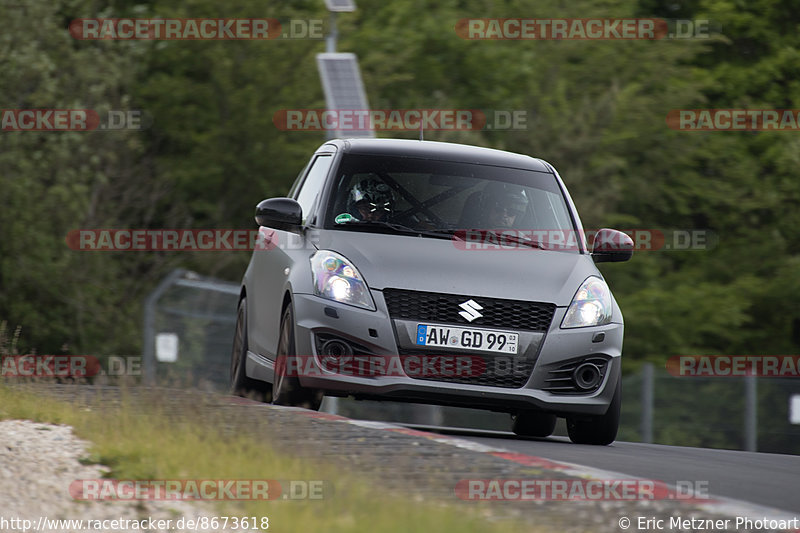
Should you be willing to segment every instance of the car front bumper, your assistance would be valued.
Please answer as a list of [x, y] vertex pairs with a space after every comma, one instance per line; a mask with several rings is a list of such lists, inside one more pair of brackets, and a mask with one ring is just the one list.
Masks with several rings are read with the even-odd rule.
[[[520, 332], [520, 355], [534, 361], [520, 388], [480, 385], [395, 374], [370, 376], [328, 372], [319, 362], [317, 335], [331, 335], [365, 348], [370, 352], [385, 357], [399, 357], [411, 349], [420, 356], [430, 350], [413, 345], [416, 321], [391, 319], [381, 291], [372, 290], [372, 294], [377, 307], [376, 312], [362, 309], [307, 294], [295, 294], [293, 302], [296, 320], [296, 353], [314, 367], [314, 371], [301, 373], [298, 378], [304, 387], [321, 389], [331, 394], [352, 395], [357, 398], [428, 403], [485, 409], [511, 413], [526, 409], [539, 410], [562, 416], [573, 415], [599, 415], [605, 413], [613, 397], [621, 369], [620, 361], [624, 325], [616, 323], [596, 327], [565, 329], [559, 327], [567, 308], [557, 308], [548, 332]], [[571, 362], [579, 362], [588, 358], [607, 361], [600, 385], [589, 393], [556, 393], [546, 390], [548, 376]], [[453, 354], [467, 356], [473, 352], [452, 350]], [[465, 324], [449, 324], [460, 327]]]

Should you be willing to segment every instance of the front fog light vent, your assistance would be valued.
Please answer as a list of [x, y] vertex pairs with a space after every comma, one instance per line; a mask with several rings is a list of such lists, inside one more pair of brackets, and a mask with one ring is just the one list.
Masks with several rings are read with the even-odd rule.
[[584, 394], [596, 391], [602, 383], [608, 368], [609, 360], [602, 357], [594, 356], [569, 362], [549, 371], [543, 389], [554, 394]]

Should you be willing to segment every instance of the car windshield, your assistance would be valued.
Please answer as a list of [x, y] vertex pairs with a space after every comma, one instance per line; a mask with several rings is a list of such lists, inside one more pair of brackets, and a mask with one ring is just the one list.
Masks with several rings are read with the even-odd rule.
[[[577, 251], [571, 218], [563, 195], [553, 174], [528, 170], [476, 164], [411, 158], [348, 154], [343, 159], [337, 173], [325, 223], [327, 228], [358, 231], [417, 233], [422, 237], [449, 236], [461, 237], [470, 236], [502, 235], [505, 243], [533, 245], [544, 248]], [[570, 241], [572, 246], [549, 246], [554, 242]]]

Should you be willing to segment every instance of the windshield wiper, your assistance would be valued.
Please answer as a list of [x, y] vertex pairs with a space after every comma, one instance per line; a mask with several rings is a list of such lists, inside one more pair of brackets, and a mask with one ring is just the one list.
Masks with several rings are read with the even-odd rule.
[[[546, 250], [547, 248], [541, 242], [526, 238], [511, 230], [505, 232], [498, 230], [473, 230], [480, 231], [481, 235], [479, 243], [486, 245], [495, 245], [502, 246], [510, 244], [516, 244], [533, 248]], [[467, 235], [470, 230], [462, 231], [455, 233], [456, 237], [466, 242], [468, 239]], [[490, 243], [485, 234], [492, 233], [495, 237]]]
[[396, 232], [405, 234], [449, 239], [454, 235], [454, 230], [438, 229], [418, 229], [407, 226], [401, 224], [384, 221], [362, 221], [353, 219], [344, 222], [340, 222], [335, 225], [339, 226], [360, 227], [366, 228], [373, 227], [387, 228]]

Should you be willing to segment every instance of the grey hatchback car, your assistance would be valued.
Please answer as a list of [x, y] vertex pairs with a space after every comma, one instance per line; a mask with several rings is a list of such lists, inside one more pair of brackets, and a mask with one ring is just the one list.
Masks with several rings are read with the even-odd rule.
[[623, 316], [595, 262], [625, 261], [632, 256], [633, 242], [626, 234], [605, 228], [596, 232], [591, 250], [574, 204], [556, 169], [542, 159], [486, 148], [438, 142], [385, 139], [352, 139], [326, 141], [313, 155], [286, 197], [265, 199], [255, 208], [259, 239], [242, 282], [230, 369], [232, 392], [277, 404], [318, 409], [325, 395], [467, 407], [510, 413], [515, 434], [542, 437], [552, 435], [557, 417], [566, 417], [570, 439], [577, 443], [606, 445], [616, 439], [621, 401], [620, 362], [623, 340]]

